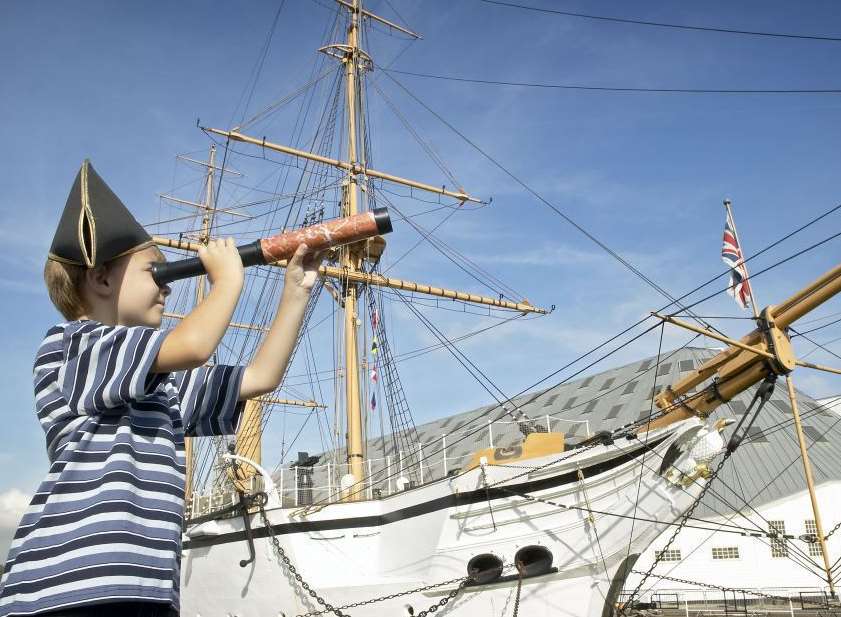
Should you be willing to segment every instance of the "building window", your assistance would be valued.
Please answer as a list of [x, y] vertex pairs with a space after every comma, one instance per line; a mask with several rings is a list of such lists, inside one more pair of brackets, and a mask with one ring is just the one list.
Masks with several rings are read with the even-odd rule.
[[658, 369], [657, 374], [659, 376], [665, 375], [670, 373], [671, 367], [671, 363], [664, 363], [666, 364], [661, 364]]
[[[814, 557], [822, 557], [823, 554], [819, 542], [809, 543], [808, 548], [809, 556]], [[817, 527], [814, 519], [807, 519], [805, 522], [805, 533], [817, 537]]]
[[694, 370], [694, 360], [681, 360], [679, 364], [679, 368], [680, 372], [688, 372]]
[[811, 426], [803, 426], [803, 431], [811, 441], [816, 442], [828, 442], [824, 432], [822, 432], [815, 427]]
[[[788, 557], [788, 553], [786, 541], [783, 537], [771, 538], [771, 556], [774, 558], [784, 558]], [[771, 533], [775, 533], [781, 536], [785, 535], [785, 525], [784, 521], [777, 520], [769, 521], [769, 530]]]
[[560, 393], [555, 393], [548, 397], [543, 406], [548, 407], [554, 404], [554, 403], [560, 395]]
[[583, 414], [585, 413], [589, 413], [593, 411], [598, 403], [598, 399], [592, 399], [592, 400], [588, 402], [588, 403], [584, 409], [581, 413]]
[[627, 385], [624, 390], [623, 389], [622, 395], [630, 394], [634, 392], [636, 388], [638, 382], [636, 381], [632, 381], [627, 384]]
[[768, 440], [764, 433], [764, 429], [756, 426], [748, 427], [747, 434], [747, 440], [751, 443], [763, 443], [768, 442]]
[[738, 547], [712, 547], [712, 558], [715, 560], [740, 559]]
[[605, 381], [600, 390], [603, 391], [608, 389], [611, 387], [615, 380], [615, 378], [610, 378]]
[[728, 404], [732, 412], [736, 415], [741, 415], [745, 414], [747, 409], [746, 404], [742, 401], [735, 400], [731, 400]]
[[623, 406], [621, 405], [616, 405], [611, 408], [611, 409], [607, 415], [606, 415], [605, 419], [614, 419], [618, 416], [621, 411]]
[[654, 361], [650, 359], [645, 361], [638, 367], [637, 371], [639, 372], [646, 371], [650, 368]]
[[569, 399], [566, 403], [563, 408], [565, 410], [571, 409], [575, 403], [577, 399], [578, 398], [574, 396]]
[[655, 551], [655, 558], [661, 561], [681, 561], [681, 553], [679, 549], [669, 549], [662, 551]]

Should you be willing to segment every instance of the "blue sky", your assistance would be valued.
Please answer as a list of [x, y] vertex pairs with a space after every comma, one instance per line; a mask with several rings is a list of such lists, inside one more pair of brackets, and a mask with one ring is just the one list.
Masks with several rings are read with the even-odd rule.
[[[224, 128], [243, 116], [242, 97], [278, 6], [276, 2], [66, 2], [0, 3], [0, 111], [4, 117], [0, 209], [2, 317], [5, 323], [0, 361], [5, 442], [0, 458], [0, 496], [17, 504], [33, 491], [46, 469], [42, 434], [32, 411], [30, 366], [41, 335], [59, 317], [47, 299], [39, 276], [58, 216], [80, 161], [87, 156], [143, 223], [161, 220], [159, 193], [170, 191], [191, 173], [175, 163], [175, 155], [188, 152], [201, 159], [210, 143], [195, 122]], [[840, 202], [841, 95], [791, 96], [602, 93], [489, 86], [394, 75], [409, 89], [497, 160], [672, 293], [681, 294], [721, 271], [722, 197], [732, 197], [742, 241], [748, 255]], [[392, 20], [404, 19], [425, 38], [408, 46], [403, 38], [372, 32], [369, 49], [377, 64], [401, 70], [480, 79], [607, 86], [732, 89], [840, 88], [841, 43], [741, 36], [598, 22], [502, 8], [474, 0], [372, 1], [369, 7]], [[531, 196], [375, 70], [375, 81], [440, 155], [468, 191], [494, 201], [486, 208], [456, 213], [437, 236], [541, 306], [557, 307], [550, 317], [500, 327], [460, 346], [508, 395], [522, 389], [663, 303], [663, 299]], [[841, 35], [836, 2], [640, 3], [532, 1], [532, 5], [647, 20], [790, 33]], [[331, 0], [287, 0], [247, 112], [253, 113], [308, 81], [331, 9]], [[402, 364], [401, 372], [418, 422], [489, 403], [488, 395], [441, 351]], [[375, 167], [435, 184], [448, 182], [396, 120], [373, 87], [369, 89]], [[837, 239], [755, 280], [759, 304], [775, 303], [836, 263], [841, 245]], [[429, 283], [489, 293], [431, 248], [422, 246], [389, 274]], [[841, 230], [841, 214], [835, 214], [758, 259], [754, 271]], [[388, 316], [392, 343], [399, 354], [435, 342], [407, 314], [395, 311]], [[493, 319], [429, 309], [426, 314], [451, 337], [491, 323]], [[841, 392], [840, 380], [800, 370], [796, 384], [817, 397]], [[293, 115], [280, 115], [254, 129], [281, 143], [290, 142]], [[607, 366], [656, 352], [657, 340], [653, 335], [607, 362]], [[697, 309], [704, 315], [739, 316], [733, 301], [720, 295]], [[417, 241], [413, 230], [400, 225], [389, 239], [392, 257]], [[296, 431], [302, 417], [289, 415], [288, 425], [270, 427], [271, 440], [283, 440], [283, 429]], [[747, 329], [748, 322], [719, 319], [715, 324], [736, 337]], [[687, 341], [684, 333], [668, 330], [664, 344], [674, 347]], [[836, 325], [813, 335], [821, 343], [841, 336]], [[812, 361], [838, 365], [837, 359], [819, 350], [809, 356]], [[422, 204], [394, 199], [401, 211], [420, 213]], [[432, 228], [445, 214], [439, 212], [414, 219]], [[243, 183], [260, 185], [265, 169], [248, 175]], [[814, 317], [841, 311], [836, 299]], [[318, 450], [319, 441], [302, 439], [300, 446]], [[322, 333], [312, 343], [327, 347], [330, 338]], [[292, 374], [306, 373], [299, 361]]]

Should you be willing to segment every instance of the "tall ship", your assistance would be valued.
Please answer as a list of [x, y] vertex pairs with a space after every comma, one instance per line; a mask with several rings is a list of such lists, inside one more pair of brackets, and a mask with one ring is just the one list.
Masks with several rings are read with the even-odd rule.
[[[246, 402], [236, 438], [189, 438], [186, 445], [187, 497], [181, 566], [182, 614], [190, 617], [304, 615], [557, 615], [601, 617], [632, 611], [669, 542], [629, 589], [627, 583], [641, 553], [666, 532], [678, 536], [741, 444], [774, 389], [788, 390], [796, 419], [798, 408], [791, 375], [795, 368], [840, 372], [796, 357], [790, 342], [792, 325], [841, 291], [841, 266], [835, 267], [787, 298], [754, 312], [754, 321], [738, 341], [714, 329], [678, 298], [636, 324], [637, 331], [604, 342], [583, 364], [609, 357], [633, 338], [677, 327], [721, 346], [677, 375], [662, 370], [670, 358], [665, 349], [633, 374], [633, 382], [647, 382], [635, 393], [628, 380], [614, 380], [562, 408], [554, 402], [573, 375], [510, 395], [498, 388], [458, 343], [427, 316], [428, 306], [494, 316], [501, 322], [546, 315], [555, 308], [536, 306], [500, 282], [498, 294], [486, 295], [451, 288], [439, 280], [404, 280], [390, 270], [412, 251], [385, 261], [389, 238], [377, 237], [329, 251], [311, 300], [291, 371], [275, 394]], [[403, 203], [409, 201], [442, 211], [484, 207], [490, 200], [461, 186], [438, 154], [397, 109], [393, 110], [438, 167], [444, 179], [403, 177], [373, 155], [368, 97], [372, 90], [384, 95], [374, 79], [378, 67], [366, 44], [380, 30], [418, 39], [411, 27], [369, 11], [360, 0], [338, 0], [309, 82], [229, 129], [201, 126], [211, 142], [207, 157], [185, 156], [183, 162], [201, 170], [201, 187], [192, 197], [173, 192], [160, 198], [171, 211], [154, 227], [156, 241], [172, 260], [190, 256], [213, 237], [231, 236], [243, 241], [387, 207], [397, 234], [411, 232], [469, 270], [493, 281], [493, 275], [435, 237]], [[392, 309], [404, 311], [429, 333], [430, 346], [410, 353], [447, 352], [487, 391], [490, 404], [433, 434], [416, 424], [404, 385], [413, 375], [402, 370], [394, 342]], [[283, 280], [285, 261], [249, 269], [242, 301], [215, 361], [241, 363], [253, 352], [274, 311]], [[633, 420], [609, 429], [584, 420], [569, 422], [567, 410], [613, 397], [617, 416], [635, 395], [647, 405]], [[205, 297], [207, 281], [199, 277], [175, 285], [166, 316], [173, 324]], [[290, 144], [261, 132], [268, 119], [294, 102], [303, 100]], [[247, 190], [239, 162], [270, 167], [269, 181]], [[297, 440], [302, 432], [319, 433], [322, 448], [295, 451]], [[741, 396], [748, 402], [738, 417], [718, 414], [719, 407]], [[460, 376], [441, 374], [439, 380], [457, 394]], [[291, 417], [302, 418], [294, 434], [275, 425]], [[825, 539], [816, 504], [815, 544]], [[826, 582], [832, 588], [831, 568], [824, 551]], [[811, 483], [806, 449], [802, 450], [807, 483]], [[757, 533], [778, 540], [772, 528]]]

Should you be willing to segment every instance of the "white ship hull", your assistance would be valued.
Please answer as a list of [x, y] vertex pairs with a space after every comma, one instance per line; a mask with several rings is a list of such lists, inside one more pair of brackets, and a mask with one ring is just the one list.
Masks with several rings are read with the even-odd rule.
[[[677, 521], [701, 490], [703, 479], [686, 488], [666, 480], [660, 470], [665, 453], [681, 451], [673, 466], [685, 471], [720, 449], [720, 436], [696, 420], [689, 420], [642, 436], [643, 441], [622, 439], [611, 445], [600, 445], [557, 465], [523, 473], [569, 453], [486, 468], [486, 483], [497, 486], [487, 491], [479, 468], [453, 478], [444, 479], [379, 500], [333, 504], [302, 516], [300, 509], [267, 508], [267, 514], [281, 547], [307, 583], [332, 605], [338, 607], [466, 576], [468, 561], [480, 554], [496, 555], [506, 566], [502, 579], [486, 585], [468, 586], [439, 613], [451, 615], [503, 616], [512, 614], [517, 585], [514, 556], [521, 547], [536, 545], [551, 551], [554, 571], [522, 580], [520, 607], [523, 615], [585, 617], [610, 615], [632, 561], [671, 523]], [[325, 610], [300, 587], [276, 555], [259, 515], [251, 516], [256, 560], [242, 568], [238, 563], [250, 555], [242, 518], [206, 522], [187, 530], [182, 562], [182, 614], [186, 617], [262, 617], [289, 616]], [[456, 583], [343, 611], [354, 616], [414, 615], [440, 600], [456, 587]], [[564, 508], [499, 491], [499, 487], [580, 509]]]

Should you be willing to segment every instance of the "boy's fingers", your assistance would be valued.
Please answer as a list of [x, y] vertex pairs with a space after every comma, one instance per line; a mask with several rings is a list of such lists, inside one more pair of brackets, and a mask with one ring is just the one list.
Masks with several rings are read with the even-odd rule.
[[305, 255], [309, 252], [309, 247], [305, 243], [301, 243], [297, 248], [290, 260], [290, 263], [294, 263], [297, 265], [303, 265]]
[[321, 264], [323, 260], [326, 255], [327, 251], [318, 251], [308, 255], [306, 261], [307, 265], [312, 266], [317, 266]]

